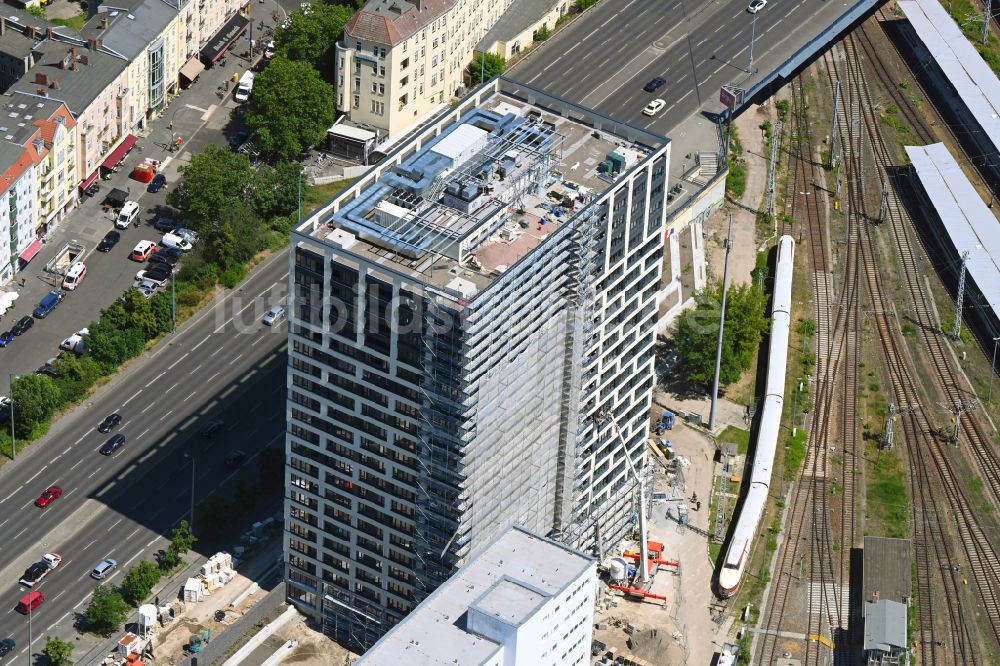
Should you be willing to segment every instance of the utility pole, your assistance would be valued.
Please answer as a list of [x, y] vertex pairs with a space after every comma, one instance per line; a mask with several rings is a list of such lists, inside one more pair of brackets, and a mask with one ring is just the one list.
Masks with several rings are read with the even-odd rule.
[[956, 301], [955, 321], [953, 328], [952, 337], [956, 340], [960, 339], [965, 282], [967, 263], [969, 255], [969, 251], [967, 250], [962, 253], [962, 261]]
[[839, 128], [838, 119], [840, 96], [840, 82], [838, 78], [835, 84], [832, 118], [830, 158], [830, 164], [835, 170], [839, 162]]
[[9, 408], [10, 414], [11, 436], [11, 459], [14, 460], [16, 456], [15, 426], [13, 392], [13, 388], [14, 374], [9, 374], [10, 387]]
[[727, 289], [728, 265], [730, 252], [732, 245], [731, 233], [732, 229], [732, 214], [729, 213], [729, 226], [724, 246], [726, 251], [724, 265], [720, 319], [718, 332], [715, 365], [709, 423], [709, 430], [714, 431], [716, 420], [719, 380], [721, 368], [721, 359], [723, 339]]
[[981, 41], [984, 45], [988, 42], [989, 28], [989, 24], [992, 12], [992, 0], [985, 0], [984, 5], [984, 15], [981, 36]]
[[771, 150], [766, 195], [765, 211], [773, 220], [775, 214], [774, 210], [775, 176], [777, 157], [777, 152], [779, 141], [780, 132], [782, 125], [780, 120], [775, 123], [772, 134]]
[[889, 198], [888, 185], [888, 181], [883, 181], [880, 209], [879, 218], [880, 223], [885, 221], [888, 211], [888, 202]]
[[751, 38], [749, 50], [749, 61], [747, 71], [748, 75], [751, 76], [753, 75], [753, 54], [755, 38], [755, 24], [757, 13], [755, 12], [752, 16], [752, 25]]

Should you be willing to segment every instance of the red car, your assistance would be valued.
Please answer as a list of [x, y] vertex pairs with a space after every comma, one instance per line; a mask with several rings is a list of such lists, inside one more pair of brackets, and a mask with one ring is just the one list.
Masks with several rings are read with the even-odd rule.
[[47, 507], [52, 502], [57, 499], [62, 495], [63, 489], [59, 486], [51, 486], [42, 493], [35, 501], [35, 505], [39, 507]]

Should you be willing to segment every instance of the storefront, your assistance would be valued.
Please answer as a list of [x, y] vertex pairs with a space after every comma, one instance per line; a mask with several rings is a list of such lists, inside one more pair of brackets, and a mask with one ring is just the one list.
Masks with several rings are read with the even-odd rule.
[[225, 23], [221, 29], [209, 40], [207, 44], [200, 52], [201, 61], [205, 66], [210, 67], [223, 56], [226, 51], [249, 29], [250, 19], [238, 13]]

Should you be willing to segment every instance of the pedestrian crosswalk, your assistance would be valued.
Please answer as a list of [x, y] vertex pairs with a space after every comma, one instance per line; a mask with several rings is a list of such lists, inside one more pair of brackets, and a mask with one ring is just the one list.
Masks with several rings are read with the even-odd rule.
[[810, 614], [822, 614], [831, 619], [833, 623], [842, 626], [846, 626], [849, 612], [849, 595], [848, 588], [834, 583], [814, 583], [809, 585], [809, 602]]

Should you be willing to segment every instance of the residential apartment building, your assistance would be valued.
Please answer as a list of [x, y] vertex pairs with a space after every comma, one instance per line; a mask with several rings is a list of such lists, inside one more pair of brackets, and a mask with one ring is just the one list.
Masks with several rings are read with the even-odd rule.
[[0, 179], [0, 197], [6, 204], [0, 203], [0, 271], [0, 279], [8, 280], [19, 270], [18, 260], [27, 261], [41, 246], [35, 241], [75, 207], [77, 202], [76, 161], [76, 123], [66, 106], [56, 101], [16, 93], [3, 96], [0, 108], [0, 141], [3, 175]]
[[357, 661], [355, 666], [389, 666], [405, 663], [409, 666], [426, 666], [450, 664], [473, 664], [485, 666], [555, 666], [584, 665], [589, 663], [593, 626], [597, 561], [591, 557], [515, 526], [507, 531], [473, 557]]
[[60, 30], [55, 25], [19, 9], [4, 6], [4, 15], [0, 17], [0, 93], [4, 92], [15, 82], [24, 76], [34, 63], [33, 46], [44, 38], [50, 28]]
[[0, 142], [0, 284], [7, 282], [14, 277], [19, 267], [18, 261], [22, 253], [27, 251], [35, 237], [36, 166], [29, 153], [20, 146], [9, 142]]
[[514, 523], [590, 552], [602, 553], [631, 529], [635, 483], [624, 457], [643, 462], [653, 381], [655, 301], [662, 261], [669, 141], [501, 77], [428, 124], [351, 187], [293, 230], [290, 264], [290, 346], [285, 547], [289, 598], [341, 643], [367, 648], [478, 551]]
[[514, 0], [371, 0], [346, 24], [343, 38], [337, 45], [337, 71], [336, 92], [337, 108], [349, 114], [352, 123], [377, 130], [381, 137], [396, 135], [437, 112], [464, 88], [464, 70], [472, 59], [476, 45], [511, 5]]

